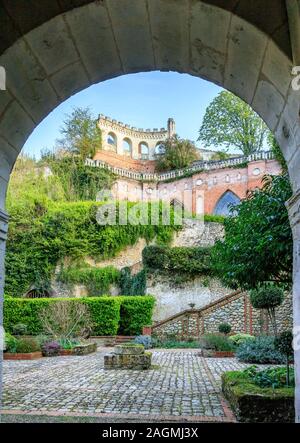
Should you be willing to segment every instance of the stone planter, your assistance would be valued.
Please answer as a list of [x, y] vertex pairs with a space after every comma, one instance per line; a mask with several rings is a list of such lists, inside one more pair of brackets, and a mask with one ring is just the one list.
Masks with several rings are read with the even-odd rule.
[[43, 357], [42, 352], [37, 351], [39, 352], [25, 353], [6, 353], [6, 351], [3, 355], [4, 360], [33, 360], [38, 359]]
[[72, 355], [80, 356], [85, 355], [87, 355], [96, 352], [97, 348], [97, 344], [95, 343], [85, 343], [87, 344], [83, 344], [75, 346], [72, 351]]
[[145, 352], [143, 345], [119, 345], [115, 347], [115, 351], [109, 354], [104, 356], [104, 365], [105, 369], [122, 369], [143, 370], [151, 368], [151, 364], [152, 354], [149, 352]]
[[222, 390], [225, 397], [227, 399], [239, 422], [254, 423], [294, 423], [295, 419], [294, 398], [294, 388], [282, 388], [278, 389], [266, 388], [261, 388], [250, 382], [240, 378], [240, 373], [236, 371], [222, 373]]

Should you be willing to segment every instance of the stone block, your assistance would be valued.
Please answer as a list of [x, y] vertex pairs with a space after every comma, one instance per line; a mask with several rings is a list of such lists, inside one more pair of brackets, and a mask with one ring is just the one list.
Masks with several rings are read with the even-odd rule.
[[162, 0], [152, 0], [148, 3], [154, 50], [157, 68], [163, 70], [175, 70], [181, 72], [187, 72], [189, 65], [189, 9], [187, 0], [180, 1], [176, 0], [160, 1]]
[[73, 63], [78, 59], [78, 55], [70, 34], [63, 17], [56, 17], [43, 25], [35, 29], [25, 37], [31, 48], [32, 48], [38, 59], [46, 71], [48, 75], [50, 75], [60, 70], [66, 66]]
[[96, 352], [97, 348], [97, 344], [95, 343], [89, 343], [85, 344], [82, 344], [74, 347], [73, 350], [72, 354], [75, 355], [88, 355], [88, 354]]
[[85, 8], [75, 9], [69, 14], [66, 19], [75, 41], [76, 46], [81, 55], [82, 60], [93, 82], [98, 82], [109, 77], [124, 74], [121, 64], [111, 26], [106, 6], [99, 2], [95, 2], [85, 6]]
[[146, 3], [139, 0], [122, 0], [122, 8], [120, 8], [119, 0], [110, 0], [107, 4], [117, 43], [119, 49], [123, 67], [125, 72], [136, 72], [142, 70], [151, 70], [155, 69], [154, 53], [152, 45], [150, 27]]
[[272, 131], [275, 129], [284, 106], [284, 100], [282, 96], [272, 84], [264, 80], [260, 80], [258, 84], [253, 101], [252, 105], [254, 110], [259, 110], [261, 116]]
[[123, 350], [121, 350], [122, 346], [115, 346], [115, 352], [113, 352], [104, 356], [104, 369], [112, 369], [143, 370], [151, 368], [151, 364], [152, 354], [149, 352], [144, 352], [144, 347], [138, 349], [138, 353], [135, 354], [131, 353], [126, 353], [127, 350], [125, 350], [125, 353], [122, 353]]
[[262, 63], [268, 39], [266, 35], [261, 32], [259, 32], [257, 28], [241, 19], [233, 15], [230, 29], [227, 59], [227, 64], [225, 70], [225, 81], [223, 86], [249, 103], [252, 101], [259, 76]]
[[115, 346], [115, 352], [116, 354], [125, 355], [142, 355], [144, 352], [144, 348], [142, 345], [138, 345], [122, 344], [124, 345], [119, 345]]

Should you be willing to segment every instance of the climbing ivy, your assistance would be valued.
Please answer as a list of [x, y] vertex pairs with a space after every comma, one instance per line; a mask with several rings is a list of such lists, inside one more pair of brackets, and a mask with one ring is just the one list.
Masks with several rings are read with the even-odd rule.
[[[154, 239], [160, 244], [166, 244], [171, 241], [174, 230], [180, 229], [180, 225], [175, 227], [173, 213], [169, 225], [163, 225], [161, 219], [163, 205], [159, 204], [160, 220], [158, 225], [145, 224], [131, 225], [133, 224], [120, 225], [117, 220], [116, 225], [99, 225], [96, 219], [97, 209], [104, 203], [86, 202], [51, 202], [47, 201], [26, 207], [17, 205], [11, 208], [11, 219], [7, 245], [6, 268], [6, 285], [5, 290], [8, 295], [21, 296], [33, 285], [42, 286], [49, 284], [57, 264], [61, 262], [67, 256], [74, 262], [82, 261], [86, 256], [98, 260], [112, 258], [125, 247], [134, 245], [142, 237], [148, 242]], [[144, 203], [144, 205], [150, 221], [151, 203]], [[135, 203], [126, 203], [128, 212]]]

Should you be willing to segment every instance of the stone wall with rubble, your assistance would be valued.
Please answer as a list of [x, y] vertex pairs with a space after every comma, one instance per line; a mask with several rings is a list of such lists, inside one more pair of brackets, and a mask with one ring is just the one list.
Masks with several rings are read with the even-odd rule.
[[223, 297], [229, 293], [230, 289], [223, 286], [221, 282], [216, 278], [202, 276], [185, 281], [181, 281], [181, 276], [167, 276], [157, 274], [148, 276], [146, 293], [154, 296], [156, 300], [153, 316], [153, 322], [161, 321], [180, 312], [190, 309], [192, 303], [197, 310]]
[[[273, 332], [267, 316], [264, 312], [252, 308], [248, 293], [237, 291], [200, 309], [191, 309], [187, 310], [155, 324], [152, 329], [153, 334], [159, 336], [175, 336], [181, 339], [186, 339], [190, 337], [198, 337], [206, 333], [213, 332], [218, 332], [218, 326], [223, 322], [229, 323], [232, 327], [232, 331], [238, 333], [247, 333], [256, 335]], [[277, 310], [277, 325], [280, 332], [292, 328], [292, 298], [290, 294], [286, 294], [283, 304]]]

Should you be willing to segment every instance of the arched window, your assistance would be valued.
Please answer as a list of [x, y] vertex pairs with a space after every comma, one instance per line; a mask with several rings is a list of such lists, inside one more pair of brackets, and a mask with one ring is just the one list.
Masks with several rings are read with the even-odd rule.
[[140, 158], [143, 160], [148, 160], [149, 158], [149, 148], [147, 143], [145, 142], [141, 142], [139, 145], [139, 150]]
[[130, 139], [129, 138], [125, 138], [123, 141], [123, 151], [124, 155], [131, 156], [132, 152], [132, 143]]
[[51, 291], [50, 291], [46, 289], [40, 289], [33, 287], [25, 294], [25, 296], [23, 297], [32, 299], [35, 298], [49, 298], [52, 296]]
[[162, 142], [158, 142], [155, 148], [155, 155], [159, 156], [160, 155], [164, 154], [165, 150], [163, 145]]
[[237, 206], [240, 202], [241, 201], [239, 197], [231, 191], [226, 191], [221, 197], [217, 203], [214, 210], [214, 214], [216, 215], [220, 215], [225, 216], [234, 215], [234, 211], [230, 210], [235, 206]]
[[110, 132], [107, 137], [107, 143], [109, 150], [111, 150], [115, 152], [117, 152], [117, 139], [116, 135], [112, 132]]

